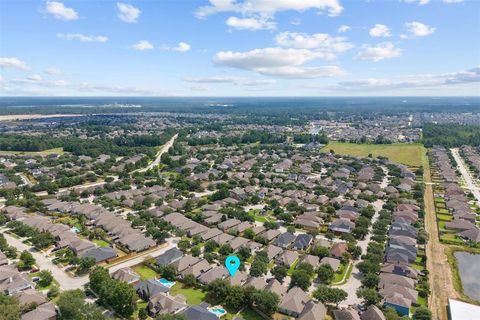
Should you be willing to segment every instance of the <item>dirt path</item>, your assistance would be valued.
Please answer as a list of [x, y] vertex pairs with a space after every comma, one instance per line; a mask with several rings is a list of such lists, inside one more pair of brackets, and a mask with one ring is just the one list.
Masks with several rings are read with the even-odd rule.
[[440, 242], [436, 220], [433, 192], [430, 169], [428, 164], [428, 160], [424, 160], [425, 204], [425, 228], [429, 235], [429, 240], [426, 247], [427, 263], [427, 269], [429, 272], [429, 280], [431, 292], [429, 298], [429, 308], [432, 312], [432, 319], [439, 320], [448, 320], [447, 310], [448, 298], [459, 298], [453, 286], [452, 274], [449, 266], [445, 252], [446, 247]]

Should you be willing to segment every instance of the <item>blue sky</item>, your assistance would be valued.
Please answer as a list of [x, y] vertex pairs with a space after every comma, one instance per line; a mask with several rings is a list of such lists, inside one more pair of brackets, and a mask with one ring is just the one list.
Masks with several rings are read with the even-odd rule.
[[476, 95], [480, 95], [480, 0], [208, 0], [108, 1], [79, 0], [51, 1], [3, 0], [0, 5], [0, 95], [143, 96], [319, 96]]

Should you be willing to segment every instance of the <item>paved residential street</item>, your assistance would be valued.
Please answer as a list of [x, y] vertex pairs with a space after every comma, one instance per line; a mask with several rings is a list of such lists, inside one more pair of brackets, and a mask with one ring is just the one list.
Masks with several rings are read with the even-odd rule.
[[[357, 265], [361, 260], [357, 260], [354, 264], [351, 275], [345, 284], [335, 287], [345, 290], [348, 294], [347, 299], [341, 302], [340, 306], [345, 307], [362, 303], [361, 302], [361, 299], [357, 297], [356, 291], [360, 288], [362, 275], [360, 271], [358, 270]], [[384, 201], [379, 199], [373, 203], [375, 209], [375, 213], [371, 220], [372, 222], [367, 235], [364, 239], [357, 242], [357, 244], [362, 250], [362, 254], [366, 253], [367, 248], [371, 238], [372, 233], [371, 233], [373, 224], [378, 220], [380, 210], [383, 208]], [[387, 172], [385, 168], [383, 169], [386, 174], [381, 184], [382, 188], [388, 186], [388, 177]]]
[[458, 168], [470, 192], [474, 195], [477, 200], [477, 204], [480, 205], [480, 188], [476, 186], [475, 182], [472, 176], [468, 170], [467, 171], [467, 166], [462, 157], [460, 156], [458, 148], [454, 148], [450, 149], [455, 160], [457, 162]]
[[[87, 283], [89, 282], [88, 275], [77, 277], [72, 277], [56, 265], [42, 253], [37, 251], [30, 246], [25, 244], [20, 240], [6, 233], [3, 233], [8, 244], [16, 248], [20, 251], [26, 250], [32, 253], [36, 261], [36, 265], [42, 270], [45, 269], [51, 271], [55, 279], [63, 290], [70, 290], [80, 288]], [[158, 256], [162, 254], [166, 251], [176, 246], [178, 242], [179, 238], [171, 238], [167, 240], [166, 245], [153, 251], [149, 251], [141, 253], [133, 258], [114, 265], [108, 268], [111, 273], [119, 269], [126, 267], [131, 267], [139, 264], [145, 261], [145, 259]]]
[[25, 244], [20, 240], [4, 232], [3, 234], [9, 245], [10, 245], [16, 248], [20, 251], [26, 250], [30, 252], [36, 260], [36, 264], [41, 270], [45, 269], [51, 271], [54, 278], [59, 284], [63, 290], [69, 290], [76, 289], [80, 288], [88, 282], [88, 275], [83, 276], [79, 277], [71, 277], [65, 272], [56, 265], [49, 259], [44, 256], [41, 252], [36, 251], [30, 246]]
[[166, 245], [153, 251], [141, 253], [134, 258], [109, 267], [109, 272], [112, 273], [122, 268], [127, 267], [131, 267], [139, 264], [143, 262], [148, 258], [153, 258], [157, 257], [162, 254], [166, 251], [176, 246], [180, 238], [169, 238], [166, 243]]

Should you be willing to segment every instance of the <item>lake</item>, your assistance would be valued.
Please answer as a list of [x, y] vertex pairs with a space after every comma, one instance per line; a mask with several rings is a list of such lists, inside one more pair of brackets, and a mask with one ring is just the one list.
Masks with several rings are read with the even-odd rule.
[[475, 300], [480, 301], [480, 283], [479, 279], [480, 271], [480, 255], [476, 254], [472, 254], [467, 252], [455, 252], [455, 258], [457, 259], [457, 263], [462, 283], [464, 294], [471, 298]]

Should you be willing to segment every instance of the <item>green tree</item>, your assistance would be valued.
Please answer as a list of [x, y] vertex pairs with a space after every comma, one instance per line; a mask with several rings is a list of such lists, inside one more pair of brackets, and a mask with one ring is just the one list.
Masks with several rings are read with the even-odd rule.
[[225, 298], [225, 304], [227, 308], [235, 310], [238, 310], [243, 307], [247, 304], [247, 300], [246, 298], [244, 289], [238, 286], [233, 286], [228, 290], [228, 294]]
[[357, 296], [362, 299], [363, 299], [365, 304], [368, 305], [377, 304], [381, 301], [381, 297], [380, 295], [376, 289], [368, 288], [361, 288], [357, 290]]
[[272, 274], [278, 281], [283, 282], [283, 279], [287, 276], [288, 272], [288, 268], [287, 268], [284, 266], [278, 265], [273, 268], [272, 268], [271, 272]]
[[377, 274], [371, 273], [367, 273], [362, 279], [361, 281], [363, 286], [369, 288], [373, 288], [373, 289], [377, 287], [380, 280], [379, 276]]
[[413, 319], [416, 320], [431, 320], [432, 316], [432, 315], [431, 311], [428, 308], [421, 306], [417, 308], [413, 316]]
[[330, 255], [329, 249], [326, 247], [320, 246], [316, 246], [311, 249], [311, 254], [317, 256], [321, 259]]
[[269, 291], [265, 291], [261, 290], [263, 291], [258, 291], [254, 293], [252, 299], [253, 305], [261, 311], [268, 315], [271, 315], [277, 311], [279, 302], [280, 300], [277, 294], [274, 293]]
[[187, 239], [181, 239], [178, 243], [178, 248], [184, 252], [188, 251], [188, 250], [191, 246], [191, 244], [189, 240]]
[[333, 280], [334, 276], [334, 271], [332, 267], [328, 264], [321, 264], [317, 271], [318, 276], [321, 281], [325, 283], [329, 283]]
[[53, 279], [52, 273], [48, 270], [43, 270], [38, 273], [38, 277], [41, 279], [38, 282], [38, 284], [42, 287], [46, 287], [52, 283]]
[[105, 319], [101, 312], [95, 305], [91, 304], [85, 302], [85, 294], [81, 290], [77, 289], [77, 290], [64, 291], [64, 292], [60, 294], [57, 304], [59, 311], [59, 320], [101, 320]]
[[189, 274], [185, 276], [183, 280], [184, 285], [188, 287], [195, 287], [197, 285], [197, 281], [196, 277], [192, 274]]
[[295, 269], [297, 270], [294, 270], [291, 276], [291, 280], [290, 287], [295, 287], [295, 286], [299, 287], [305, 291], [310, 287], [311, 283], [310, 275], [305, 270], [299, 269]]
[[5, 320], [16, 320], [20, 319], [20, 310], [21, 312], [20, 306], [18, 301], [15, 297], [6, 295], [2, 293], [0, 293], [0, 319]]
[[82, 257], [80, 260], [78, 267], [78, 273], [80, 273], [80, 274], [88, 272], [96, 263], [96, 261], [94, 257]]
[[89, 272], [89, 285], [90, 289], [100, 295], [102, 290], [108, 283], [110, 279], [109, 273], [106, 269], [97, 266]]
[[134, 312], [136, 308], [136, 301], [138, 300], [138, 296], [134, 288], [130, 285], [125, 282], [117, 280], [112, 280], [108, 282], [108, 287], [103, 289], [102, 295], [105, 295], [107, 304], [112, 307], [115, 312], [122, 316], [127, 318], [131, 316]]
[[230, 286], [227, 280], [220, 279], [216, 279], [206, 286], [206, 290], [211, 298], [215, 300], [215, 301], [222, 302], [228, 294], [230, 289]]
[[173, 281], [175, 280], [177, 276], [177, 272], [175, 268], [171, 265], [165, 265], [160, 267], [160, 273], [162, 277], [171, 281]]
[[31, 253], [26, 250], [21, 253], [20, 258], [19, 268], [23, 270], [28, 270], [32, 268], [36, 261], [35, 260]]
[[331, 288], [327, 286], [323, 285], [321, 285], [314, 291], [313, 295], [316, 299], [324, 303], [333, 303], [337, 305], [342, 301], [346, 299], [348, 295], [347, 292], [341, 289], [335, 288]]

